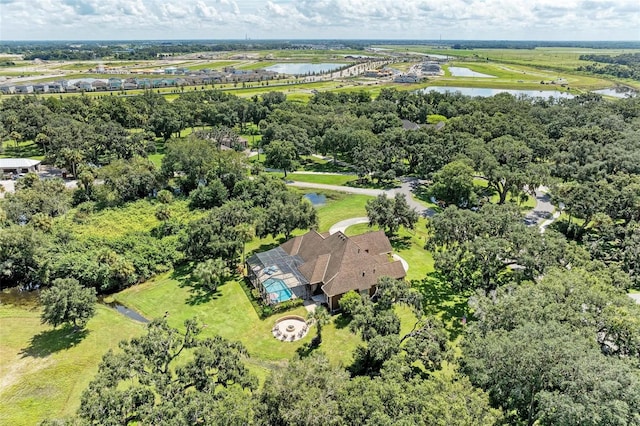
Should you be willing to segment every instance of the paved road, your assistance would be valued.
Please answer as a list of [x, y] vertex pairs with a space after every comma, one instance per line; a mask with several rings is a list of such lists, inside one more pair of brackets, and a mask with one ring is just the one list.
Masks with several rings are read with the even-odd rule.
[[322, 189], [362, 195], [376, 196], [384, 194], [392, 198], [398, 193], [404, 194], [410, 207], [415, 209], [419, 214], [429, 217], [433, 216], [435, 212], [414, 199], [412, 195], [412, 189], [418, 180], [416, 179], [408, 179], [402, 183], [401, 187], [386, 190], [350, 187], [346, 186], [332, 185], [294, 181], [289, 183], [289, 185], [302, 188], [316, 189], [320, 190]]
[[549, 196], [547, 187], [541, 186], [535, 190], [536, 198], [536, 205], [525, 217], [524, 221], [529, 226], [533, 226], [538, 225], [541, 233], [544, 233], [547, 227], [553, 223], [560, 215], [560, 211], [556, 211], [555, 207], [551, 202], [551, 197]]

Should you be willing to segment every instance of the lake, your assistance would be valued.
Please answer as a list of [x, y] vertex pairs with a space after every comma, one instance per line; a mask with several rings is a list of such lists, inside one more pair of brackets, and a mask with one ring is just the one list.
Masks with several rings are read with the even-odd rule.
[[468, 68], [449, 66], [449, 70], [452, 76], [457, 77], [468, 77], [489, 78], [497, 78], [494, 76], [476, 72]]
[[637, 96], [638, 92], [630, 89], [624, 88], [609, 88], [607, 89], [595, 90], [593, 92], [598, 94], [620, 98], [625, 98], [629, 96]]
[[452, 92], [450, 93], [458, 92], [467, 96], [476, 96], [487, 97], [494, 96], [500, 93], [509, 93], [515, 96], [522, 95], [526, 95], [532, 97], [539, 97], [546, 98], [550, 97], [557, 98], [564, 98], [569, 99], [574, 97], [571, 93], [549, 90], [526, 90], [504, 89], [482, 88], [454, 87], [433, 86], [418, 90], [423, 93], [434, 91], [441, 93]]
[[311, 73], [326, 73], [342, 67], [349, 64], [343, 63], [279, 63], [265, 68], [265, 70], [272, 71], [283, 74], [296, 75], [303, 75]]

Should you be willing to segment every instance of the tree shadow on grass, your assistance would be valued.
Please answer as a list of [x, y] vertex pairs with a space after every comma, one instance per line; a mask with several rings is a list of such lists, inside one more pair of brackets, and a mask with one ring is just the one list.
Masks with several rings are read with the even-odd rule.
[[428, 315], [440, 316], [443, 321], [452, 341], [456, 339], [464, 330], [466, 320], [469, 320], [471, 316], [470, 310], [467, 302], [470, 294], [455, 291], [438, 273], [432, 272], [426, 276], [423, 280], [418, 281], [416, 280], [412, 281], [412, 287], [416, 288], [423, 296], [423, 302], [425, 313]]
[[81, 330], [76, 330], [71, 326], [65, 326], [65, 327], [44, 331], [32, 337], [29, 346], [21, 350], [20, 354], [24, 357], [31, 357], [40, 358], [45, 357], [59, 351], [69, 349], [77, 345], [88, 336], [89, 331], [85, 329]]
[[185, 301], [185, 303], [191, 306], [195, 306], [218, 299], [220, 295], [218, 291], [212, 291], [198, 283], [191, 275], [193, 267], [185, 265], [178, 268], [172, 273], [171, 278], [177, 280], [179, 288], [184, 288], [186, 287], [190, 288], [190, 295]]
[[312, 338], [312, 340], [306, 343], [301, 346], [296, 350], [296, 354], [301, 358], [305, 358], [311, 355], [315, 351], [320, 349], [320, 344], [317, 339], [317, 335]]
[[[280, 240], [272, 243], [264, 243], [254, 250], [252, 252], [259, 253], [278, 247], [281, 243]], [[248, 258], [249, 256], [249, 252], [246, 257]]]
[[398, 235], [390, 237], [390, 242], [392, 246], [395, 251], [406, 250], [410, 248], [411, 248], [411, 236], [396, 236]]
[[348, 327], [352, 320], [352, 317], [341, 314], [335, 318], [334, 323], [336, 329], [344, 329], [344, 328]]

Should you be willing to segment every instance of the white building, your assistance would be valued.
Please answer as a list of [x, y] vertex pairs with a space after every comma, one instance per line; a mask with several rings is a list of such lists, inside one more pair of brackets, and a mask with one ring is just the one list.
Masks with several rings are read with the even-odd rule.
[[38, 170], [41, 163], [41, 161], [37, 160], [22, 158], [0, 158], [0, 172], [3, 174], [18, 174], [23, 173], [34, 172]]

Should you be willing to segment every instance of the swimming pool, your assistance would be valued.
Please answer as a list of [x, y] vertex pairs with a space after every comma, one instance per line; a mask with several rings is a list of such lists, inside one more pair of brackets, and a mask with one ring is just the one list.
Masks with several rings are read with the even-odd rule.
[[291, 299], [293, 295], [292, 291], [288, 288], [282, 280], [274, 278], [268, 278], [263, 284], [263, 285], [271, 303], [279, 303]]

